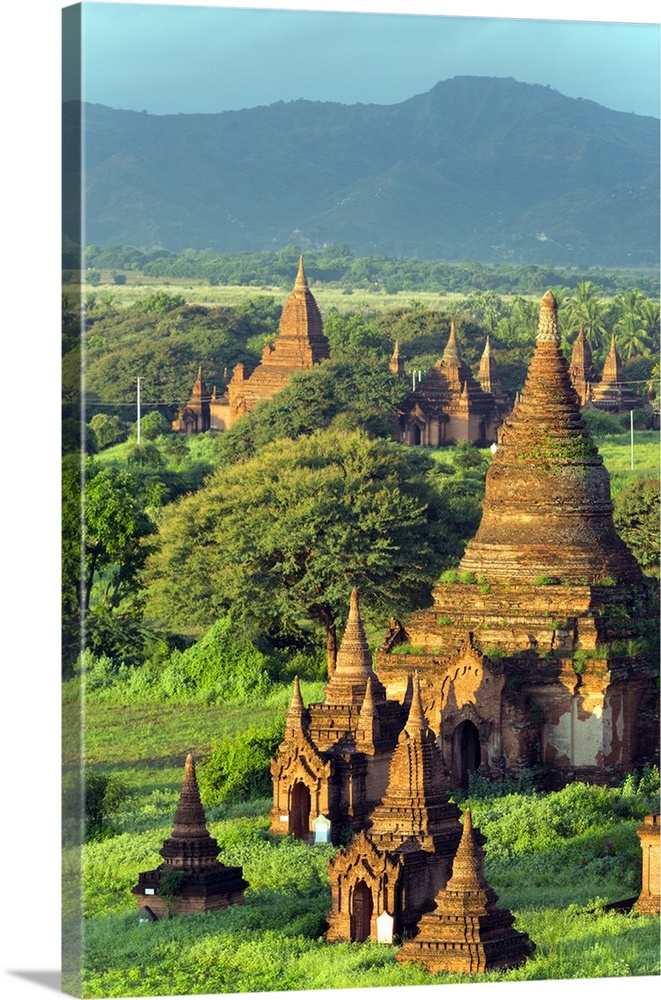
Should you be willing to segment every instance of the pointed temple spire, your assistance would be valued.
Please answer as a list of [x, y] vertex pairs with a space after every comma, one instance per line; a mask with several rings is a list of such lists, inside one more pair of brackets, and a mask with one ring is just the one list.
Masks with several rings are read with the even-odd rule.
[[624, 377], [623, 370], [622, 361], [616, 346], [615, 334], [613, 333], [611, 339], [611, 343], [610, 348], [605, 360], [602, 375], [602, 382], [611, 384], [615, 383], [622, 382]]
[[404, 362], [401, 356], [398, 341], [396, 341], [395, 345], [389, 366], [391, 372], [398, 376], [403, 376], [405, 372]]
[[445, 888], [438, 891], [433, 912], [425, 913], [419, 921], [417, 934], [408, 940], [395, 956], [400, 963], [417, 962], [432, 972], [446, 971], [468, 974], [522, 965], [533, 951], [534, 946], [527, 935], [514, 929], [514, 918], [508, 910], [496, 908], [497, 896], [485, 878], [483, 852], [473, 831], [470, 810], [465, 811], [462, 836], [453, 862], [452, 875]]
[[413, 683], [413, 691], [410, 708], [407, 721], [405, 725], [405, 730], [410, 737], [416, 733], [424, 733], [428, 730], [427, 721], [424, 714], [421, 698], [419, 677], [416, 671]]
[[380, 849], [394, 849], [412, 838], [416, 838], [419, 847], [436, 852], [447, 852], [449, 844], [453, 852], [462, 832], [458, 823], [459, 809], [449, 802], [449, 793], [445, 783], [444, 767], [434, 732], [429, 728], [422, 704], [419, 679], [416, 675], [407, 722], [399, 737], [391, 759], [387, 789], [380, 803], [372, 813], [369, 836]]
[[382, 703], [385, 699], [385, 690], [372, 670], [372, 655], [367, 642], [360, 613], [358, 593], [354, 587], [351, 594], [349, 612], [343, 637], [337, 655], [336, 668], [325, 689], [325, 700], [326, 704], [362, 705], [365, 696], [368, 680], [372, 679], [372, 697]]
[[219, 849], [217, 841], [210, 835], [201, 801], [193, 756], [189, 753], [186, 759], [182, 789], [174, 820], [174, 827], [170, 838], [166, 839], [160, 852], [164, 861], [156, 870], [140, 873], [137, 886], [132, 889], [140, 906], [146, 904], [158, 916], [168, 915], [169, 905], [159, 893], [160, 881], [167, 872], [175, 871], [181, 874], [181, 882], [174, 893], [169, 887], [166, 894], [175, 896], [174, 913], [192, 913], [221, 908], [235, 902], [243, 902], [243, 891], [249, 884], [242, 878], [242, 868], [225, 866], [217, 860]]
[[497, 898], [495, 893], [488, 883], [485, 876], [483, 851], [477, 842], [473, 829], [470, 809], [465, 809], [462, 835], [453, 864], [452, 875], [446, 887], [446, 892], [465, 893], [470, 893], [473, 900], [479, 899], [482, 905], [495, 902]]
[[500, 430], [499, 446], [488, 472], [482, 521], [460, 564], [460, 570], [486, 576], [490, 582], [529, 582], [548, 573], [567, 582], [596, 582], [605, 577], [632, 582], [640, 579], [639, 568], [613, 526], [609, 476], [581, 416], [578, 399], [571, 383], [567, 362], [560, 348], [556, 299], [550, 291], [541, 299], [538, 337], [521, 399]]
[[175, 864], [185, 856], [190, 854], [187, 848], [190, 841], [198, 842], [198, 857], [190, 860], [197, 865], [211, 858], [215, 859], [218, 853], [218, 843], [210, 836], [206, 823], [206, 819], [200, 796], [193, 756], [189, 752], [185, 763], [184, 780], [177, 809], [175, 814], [173, 833], [160, 852], [168, 864]]
[[454, 317], [451, 321], [450, 333], [448, 341], [443, 354], [443, 361], [446, 362], [450, 361], [455, 362], [461, 361], [456, 334], [455, 320]]
[[490, 335], [487, 334], [484, 350], [480, 360], [477, 379], [482, 389], [485, 393], [490, 393], [499, 404], [503, 405], [505, 400], [503, 391], [497, 371], [497, 365], [491, 350]]
[[364, 674], [367, 678], [372, 672], [372, 657], [366, 639], [359, 607], [358, 589], [354, 588], [351, 593], [349, 613], [344, 634], [337, 657], [336, 672], [348, 674]]
[[308, 284], [304, 268], [303, 255], [300, 255], [297, 275], [295, 280], [294, 289], [296, 291], [309, 291]]
[[569, 371], [572, 384], [579, 398], [580, 406], [586, 405], [591, 395], [591, 385], [599, 381], [599, 377], [594, 367], [591, 349], [585, 334], [583, 325], [580, 325], [576, 341], [573, 345]]

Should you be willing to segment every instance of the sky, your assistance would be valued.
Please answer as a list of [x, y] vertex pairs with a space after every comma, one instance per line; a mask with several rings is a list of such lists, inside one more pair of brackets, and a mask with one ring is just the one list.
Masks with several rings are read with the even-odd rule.
[[[3, 899], [8, 916], [0, 940], [0, 987], [11, 1000], [40, 1000], [54, 995], [60, 963], [59, 906], [59, 437], [60, 170], [60, 25], [63, 0], [17, 0], [5, 6], [0, 73], [3, 102], [2, 216], [3, 282], [3, 487], [0, 491], [0, 525], [4, 572], [2, 597], [3, 721], [0, 731], [4, 802], [11, 804], [11, 822], [0, 823], [0, 853], [17, 861], [3, 868]], [[593, 32], [582, 52], [565, 41], [550, 46], [550, 29], [521, 37], [519, 50], [494, 32], [487, 38], [472, 22], [461, 43], [432, 50], [424, 30], [410, 60], [393, 60], [380, 34], [377, 58], [370, 62], [372, 47], [363, 45], [357, 57], [360, 91], [312, 90], [312, 85], [343, 87], [353, 38], [332, 36], [346, 59], [325, 68], [315, 47], [292, 51], [293, 29], [270, 30], [258, 49], [256, 36], [239, 45], [240, 34], [199, 36], [197, 50], [187, 54], [184, 31], [163, 49], [163, 29], [151, 28], [136, 51], [133, 30], [108, 31], [95, 52], [98, 68], [87, 62], [88, 86], [129, 81], [140, 106], [158, 112], [152, 102], [181, 65], [180, 92], [214, 97], [213, 110], [221, 110], [220, 94], [231, 95], [236, 106], [298, 98], [352, 101], [396, 101], [428, 90], [437, 80], [459, 73], [493, 73], [548, 84], [570, 96], [582, 96], [624, 111], [658, 115], [658, 29], [624, 32], [615, 25]], [[474, 14], [502, 19], [527, 17], [599, 20], [659, 21], [658, 0], [536, 0], [534, 7], [518, 0], [347, 0], [328, 0], [327, 8], [370, 11], [435, 11], [449, 15]], [[521, 1000], [556, 1000], [558, 983], [545, 983], [444, 987], [445, 1000], [491, 1000], [516, 996]], [[350, 991], [354, 1000], [438, 1000], [438, 988], [415, 987], [411, 990]], [[592, 987], [604, 991], [605, 982], [562, 982], [563, 998], [578, 1000]], [[324, 7], [313, 0], [263, 0], [261, 7]], [[125, 95], [96, 89], [94, 99], [121, 107]], [[635, 990], [652, 992], [659, 984], [654, 977], [636, 978]], [[210, 66], [219, 73], [214, 82], [201, 86], [199, 70]], [[326, 1000], [344, 1000], [345, 990], [325, 993]], [[292, 93], [283, 88], [287, 76], [298, 85]], [[309, 44], [324, 43], [317, 26]], [[377, 96], [365, 89], [375, 80]], [[246, 89], [259, 81], [263, 92]], [[308, 1000], [320, 1000], [324, 994], [315, 991]], [[574, 94], [572, 80], [586, 92]]]
[[[429, 90], [439, 81], [459, 75], [514, 77], [517, 81], [548, 85], [566, 95], [593, 100], [615, 110], [659, 117], [659, 26], [652, 24], [555, 20], [536, 20], [508, 17], [436, 16], [432, 14], [370, 13], [315, 10], [239, 9], [203, 6], [87, 2], [83, 4], [83, 100], [158, 114], [224, 111], [304, 98], [309, 100], [393, 104]], [[446, 10], [444, 3], [427, 4], [390, 4], [390, 8]], [[64, 98], [77, 96], [76, 79], [65, 79]], [[506, 3], [480, 5], [488, 11], [508, 10]], [[389, 4], [382, 2], [371, 7], [385, 11]]]

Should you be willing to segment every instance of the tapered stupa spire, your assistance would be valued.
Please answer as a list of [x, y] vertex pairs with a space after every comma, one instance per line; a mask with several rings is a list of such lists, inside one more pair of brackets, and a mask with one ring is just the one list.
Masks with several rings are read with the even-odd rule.
[[428, 729], [427, 721], [424, 714], [421, 698], [419, 677], [416, 671], [413, 683], [413, 691], [409, 713], [407, 721], [405, 725], [405, 731], [411, 736], [417, 733], [426, 733]]
[[297, 275], [295, 280], [294, 289], [296, 291], [303, 291], [308, 290], [308, 284], [304, 268], [303, 256], [301, 255], [299, 259], [299, 265]]
[[[213, 850], [213, 858], [217, 857], [218, 849], [217, 842], [211, 838], [206, 825], [206, 819], [200, 796], [193, 756], [189, 752], [185, 762], [184, 779], [178, 805], [174, 819], [174, 826], [171, 838], [165, 842], [173, 847], [177, 842], [181, 844], [194, 840], [200, 842], [209, 842], [209, 850]], [[173, 856], [171, 849], [166, 853], [165, 848], [160, 852], [167, 860]]]
[[488, 472], [482, 522], [461, 563], [460, 570], [485, 575], [490, 582], [531, 582], [541, 575], [550, 575], [568, 582], [596, 582], [606, 576], [628, 582], [640, 579], [640, 569], [616, 533], [613, 524], [609, 477], [581, 415], [578, 398], [571, 384], [567, 363], [560, 349], [556, 299], [549, 290], [541, 300], [537, 341], [521, 399], [500, 430], [499, 446]]
[[455, 320], [453, 318], [451, 321], [450, 333], [448, 341], [443, 354], [443, 361], [446, 362], [450, 361], [454, 362], [458, 362], [461, 360], [459, 350], [456, 334]]
[[337, 657], [336, 673], [353, 674], [364, 674], [366, 678], [372, 673], [372, 657], [366, 639], [359, 607], [358, 591], [354, 588], [351, 593], [349, 613], [344, 634]]
[[602, 382], [609, 384], [618, 383], [623, 381], [623, 370], [622, 361], [616, 346], [615, 335], [613, 332], [611, 339], [610, 349], [604, 363], [602, 378]]
[[373, 698], [379, 701], [385, 701], [385, 690], [372, 670], [372, 655], [367, 642], [360, 612], [358, 593], [354, 587], [351, 594], [349, 612], [344, 634], [338, 651], [335, 670], [326, 687], [325, 694], [325, 703], [349, 705], [353, 704], [362, 705], [365, 695], [368, 679], [372, 678]]
[[399, 376], [405, 374], [404, 362], [401, 356], [398, 340], [396, 341], [393, 353], [389, 365], [390, 371], [394, 374]]

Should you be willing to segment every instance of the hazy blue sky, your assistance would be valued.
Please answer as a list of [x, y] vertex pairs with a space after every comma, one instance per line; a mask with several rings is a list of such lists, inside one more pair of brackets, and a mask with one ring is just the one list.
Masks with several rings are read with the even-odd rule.
[[[569, 96], [591, 99], [616, 110], [659, 116], [659, 25], [372, 13], [354, 13], [84, 2], [84, 37], [83, 100], [156, 113], [220, 111], [298, 99], [389, 104], [428, 90], [440, 80], [459, 75], [511, 76], [520, 81], [548, 85]], [[73, 94], [67, 85], [65, 99]]]

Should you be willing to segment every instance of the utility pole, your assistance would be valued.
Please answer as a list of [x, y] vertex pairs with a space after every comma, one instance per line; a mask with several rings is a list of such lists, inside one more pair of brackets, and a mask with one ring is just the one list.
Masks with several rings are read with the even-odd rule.
[[634, 470], [634, 414], [632, 409], [630, 412], [630, 437], [631, 459], [631, 469]]
[[141, 377], [137, 377], [137, 443], [140, 447], [141, 437], [140, 419], [141, 399]]

